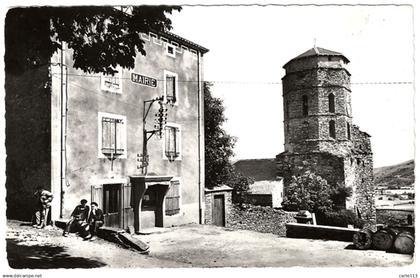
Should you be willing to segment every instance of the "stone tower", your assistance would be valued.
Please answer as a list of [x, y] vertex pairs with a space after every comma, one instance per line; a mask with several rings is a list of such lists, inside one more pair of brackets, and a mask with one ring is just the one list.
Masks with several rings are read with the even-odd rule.
[[289, 184], [292, 176], [297, 176], [309, 170], [327, 180], [330, 185], [341, 184], [352, 188], [353, 196], [347, 200], [342, 200], [341, 206], [355, 211], [360, 217], [371, 220], [375, 220], [372, 155], [369, 135], [359, 130], [357, 126], [352, 124], [350, 75], [345, 66], [349, 61], [343, 54], [318, 47], [314, 47], [291, 60], [283, 66], [287, 73], [283, 78], [283, 94], [284, 116], [285, 151], [277, 156], [277, 163], [280, 175], [284, 177], [285, 188]]

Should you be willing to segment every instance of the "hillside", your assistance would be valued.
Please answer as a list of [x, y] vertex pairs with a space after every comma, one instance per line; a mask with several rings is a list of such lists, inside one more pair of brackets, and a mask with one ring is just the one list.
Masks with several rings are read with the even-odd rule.
[[387, 188], [391, 187], [414, 186], [414, 160], [410, 160], [399, 164], [377, 168], [374, 169], [374, 178], [376, 187], [381, 186], [386, 186]]

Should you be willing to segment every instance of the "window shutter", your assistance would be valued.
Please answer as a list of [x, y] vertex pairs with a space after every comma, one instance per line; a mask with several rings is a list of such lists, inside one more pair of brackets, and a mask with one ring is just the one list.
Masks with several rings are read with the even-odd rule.
[[176, 139], [175, 138], [175, 128], [173, 127], [167, 126], [165, 129], [165, 152], [167, 156], [172, 155], [170, 154], [175, 154]]
[[180, 155], [181, 149], [181, 133], [179, 128], [176, 128], [175, 130], [175, 134], [174, 138], [175, 142], [175, 155], [178, 156]]
[[167, 155], [168, 157], [170, 146], [170, 127], [166, 126], [165, 129], [165, 155]]
[[98, 207], [103, 210], [103, 202], [102, 204], [103, 196], [103, 186], [101, 185], [92, 185], [91, 188], [91, 201], [94, 202], [98, 203]]
[[111, 119], [107, 118], [102, 118], [102, 151], [105, 153], [109, 153], [111, 150], [112, 143], [111, 139], [112, 135], [111, 126]]
[[166, 96], [167, 100], [171, 102], [175, 102], [176, 100], [176, 86], [175, 88], [176, 83], [175, 76], [166, 76]]
[[133, 207], [133, 202], [131, 197], [132, 193], [132, 191], [131, 184], [123, 184], [123, 208], [129, 208]]
[[125, 150], [124, 131], [124, 127], [125, 123], [121, 120], [116, 120], [116, 154], [122, 154]]
[[165, 201], [165, 215], [169, 215], [168, 216], [177, 214], [180, 210], [180, 182], [178, 181], [172, 181], [168, 192]]

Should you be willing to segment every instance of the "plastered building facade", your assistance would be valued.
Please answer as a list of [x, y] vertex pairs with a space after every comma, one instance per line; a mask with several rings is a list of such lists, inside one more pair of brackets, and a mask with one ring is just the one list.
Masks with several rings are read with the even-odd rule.
[[[113, 75], [89, 74], [73, 67], [73, 50], [65, 47], [42, 65], [35, 67], [21, 75], [8, 74], [6, 84], [7, 98], [8, 178], [7, 187], [8, 217], [30, 220], [32, 193], [40, 188], [49, 189], [54, 195], [52, 210], [52, 220], [66, 219], [81, 199], [97, 202], [105, 214], [105, 226], [127, 229], [132, 226], [138, 231], [149, 228], [201, 222], [204, 212], [204, 102], [202, 90], [202, 70], [203, 56], [208, 50], [202, 46], [169, 32], [157, 33], [140, 33], [147, 56], [137, 54], [134, 69], [116, 68], [117, 73]], [[165, 120], [160, 123], [158, 114], [163, 112]], [[36, 136], [32, 144], [29, 138], [32, 134]], [[32, 94], [33, 98], [18, 99]], [[161, 123], [162, 133], [152, 131], [159, 129]], [[30, 152], [25, 152], [25, 147], [30, 147]]]

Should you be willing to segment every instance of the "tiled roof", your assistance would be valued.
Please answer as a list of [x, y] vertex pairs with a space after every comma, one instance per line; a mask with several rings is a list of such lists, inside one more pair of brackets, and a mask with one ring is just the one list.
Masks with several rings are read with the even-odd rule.
[[234, 166], [236, 170], [244, 175], [255, 179], [255, 181], [270, 180], [277, 180], [277, 173], [276, 162], [274, 158], [270, 159], [248, 159], [240, 160], [234, 163]]
[[184, 44], [189, 47], [192, 48], [193, 48], [203, 53], [204, 54], [208, 52], [210, 50], [202, 46], [184, 38], [180, 36], [175, 34], [168, 31], [164, 31], [166, 32], [159, 33], [163, 36], [167, 36], [171, 39], [177, 42], [177, 43]]
[[337, 56], [342, 57], [345, 62], [347, 63], [350, 61], [341, 53], [325, 49], [320, 47], [314, 46], [314, 47], [299, 55], [291, 60], [287, 63], [286, 62], [285, 66], [288, 64], [292, 61], [297, 60], [308, 57], [317, 56]]

